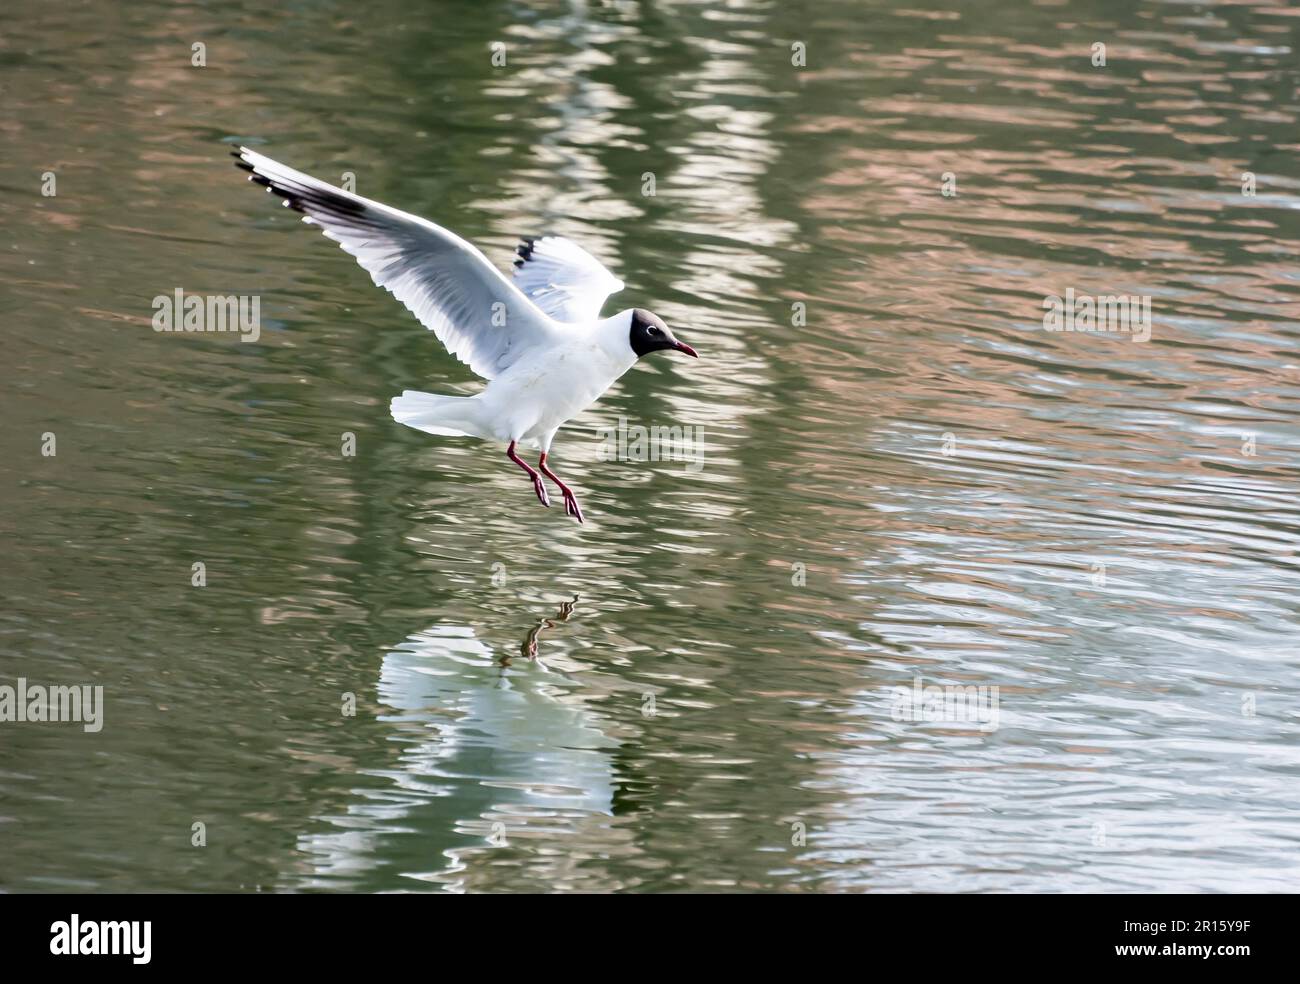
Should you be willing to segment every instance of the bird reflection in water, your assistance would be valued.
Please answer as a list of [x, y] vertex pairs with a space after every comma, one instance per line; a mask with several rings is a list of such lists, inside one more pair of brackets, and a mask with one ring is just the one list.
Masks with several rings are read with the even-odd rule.
[[[520, 654], [527, 659], [536, 659], [538, 654], [538, 638], [544, 629], [553, 628], [557, 622], [567, 622], [572, 614], [580, 597], [575, 595], [572, 601], [568, 601], [561, 603], [555, 616], [540, 619], [537, 624], [530, 629], [520, 647]], [[503, 652], [500, 662], [503, 667], [510, 665], [510, 657]]]
[[[342, 812], [334, 802], [317, 817], [322, 827], [300, 837], [299, 847], [310, 860], [309, 887], [337, 887], [341, 879], [367, 890], [397, 876], [398, 863], [387, 858], [395, 839], [410, 837], [400, 868], [400, 879], [466, 885], [480, 884], [494, 868], [493, 852], [482, 845], [503, 824], [511, 839], [528, 830], [569, 831], [579, 842], [594, 837], [612, 814], [616, 785], [613, 756], [619, 745], [591, 687], [583, 682], [582, 668], [554, 651], [555, 670], [536, 657], [542, 632], [572, 617], [578, 596], [529, 628], [519, 648], [527, 662], [515, 662], [515, 644], [489, 646], [470, 625], [439, 622], [407, 637], [384, 655], [377, 687], [381, 724], [398, 755], [382, 773], [360, 775]], [[556, 854], [552, 861], [560, 866], [568, 855]]]

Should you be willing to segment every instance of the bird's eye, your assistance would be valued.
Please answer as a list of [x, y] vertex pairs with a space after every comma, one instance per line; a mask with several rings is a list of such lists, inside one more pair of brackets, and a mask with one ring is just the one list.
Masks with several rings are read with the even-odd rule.
[[659, 329], [655, 326], [650, 326], [648, 329], [648, 334], [653, 335], [659, 334]]

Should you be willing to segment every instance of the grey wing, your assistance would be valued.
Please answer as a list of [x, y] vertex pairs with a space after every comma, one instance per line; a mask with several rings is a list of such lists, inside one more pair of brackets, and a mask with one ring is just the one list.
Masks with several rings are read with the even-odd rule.
[[388, 290], [437, 336], [449, 352], [482, 377], [490, 380], [510, 366], [525, 351], [555, 343], [560, 333], [557, 325], [487, 260], [479, 250], [451, 232], [427, 220], [334, 187], [242, 146], [235, 155], [252, 180], [283, 198], [286, 205], [304, 214], [304, 221], [320, 225], [323, 234], [339, 243], [371, 276], [375, 284]]
[[601, 308], [609, 296], [623, 289], [625, 285], [588, 252], [566, 238], [549, 236], [538, 238], [525, 238], [516, 252], [514, 284], [550, 317], [561, 322], [589, 322], [599, 318]]

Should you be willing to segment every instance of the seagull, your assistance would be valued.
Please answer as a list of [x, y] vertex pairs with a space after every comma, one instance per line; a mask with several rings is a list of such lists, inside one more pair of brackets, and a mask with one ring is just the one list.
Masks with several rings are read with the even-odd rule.
[[[392, 293], [455, 357], [488, 382], [475, 396], [461, 397], [408, 390], [391, 400], [390, 413], [397, 422], [438, 436], [468, 436], [507, 444], [506, 457], [526, 473], [542, 506], [550, 505], [543, 474], [560, 489], [567, 515], [585, 521], [574, 493], [546, 463], [558, 427], [591, 405], [643, 356], [656, 351], [673, 350], [698, 358], [692, 346], [678, 340], [662, 319], [645, 309], [631, 307], [603, 320], [599, 314], [607, 298], [625, 286], [594, 257], [571, 240], [556, 236], [523, 239], [516, 252], [513, 282], [506, 277], [473, 245], [433, 222], [337, 188], [243, 146], [232, 154], [252, 180], [274, 193], [358, 261], [377, 285]], [[520, 444], [540, 449], [537, 470], [515, 452]]]

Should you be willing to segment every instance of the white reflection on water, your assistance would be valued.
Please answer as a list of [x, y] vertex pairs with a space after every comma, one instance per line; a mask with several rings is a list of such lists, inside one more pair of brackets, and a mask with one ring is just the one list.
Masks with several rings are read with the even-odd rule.
[[[357, 800], [342, 815], [318, 818], [339, 828], [339, 832], [304, 836], [299, 843], [319, 878], [372, 871], [385, 834], [418, 830], [424, 855], [437, 864], [408, 876], [456, 887], [473, 878], [469, 869], [538, 824], [553, 833], [560, 827], [584, 825], [592, 815], [611, 816], [614, 792], [610, 752], [618, 743], [606, 735], [606, 722], [571, 691], [563, 674], [578, 668], [560, 655], [538, 658], [495, 652], [465, 626], [437, 624], [406, 639], [383, 658], [377, 689], [378, 700], [392, 711], [379, 718], [392, 726], [391, 740], [402, 745], [394, 768], [369, 774], [389, 780], [388, 787], [356, 789]], [[538, 627], [528, 635], [535, 642]]]

